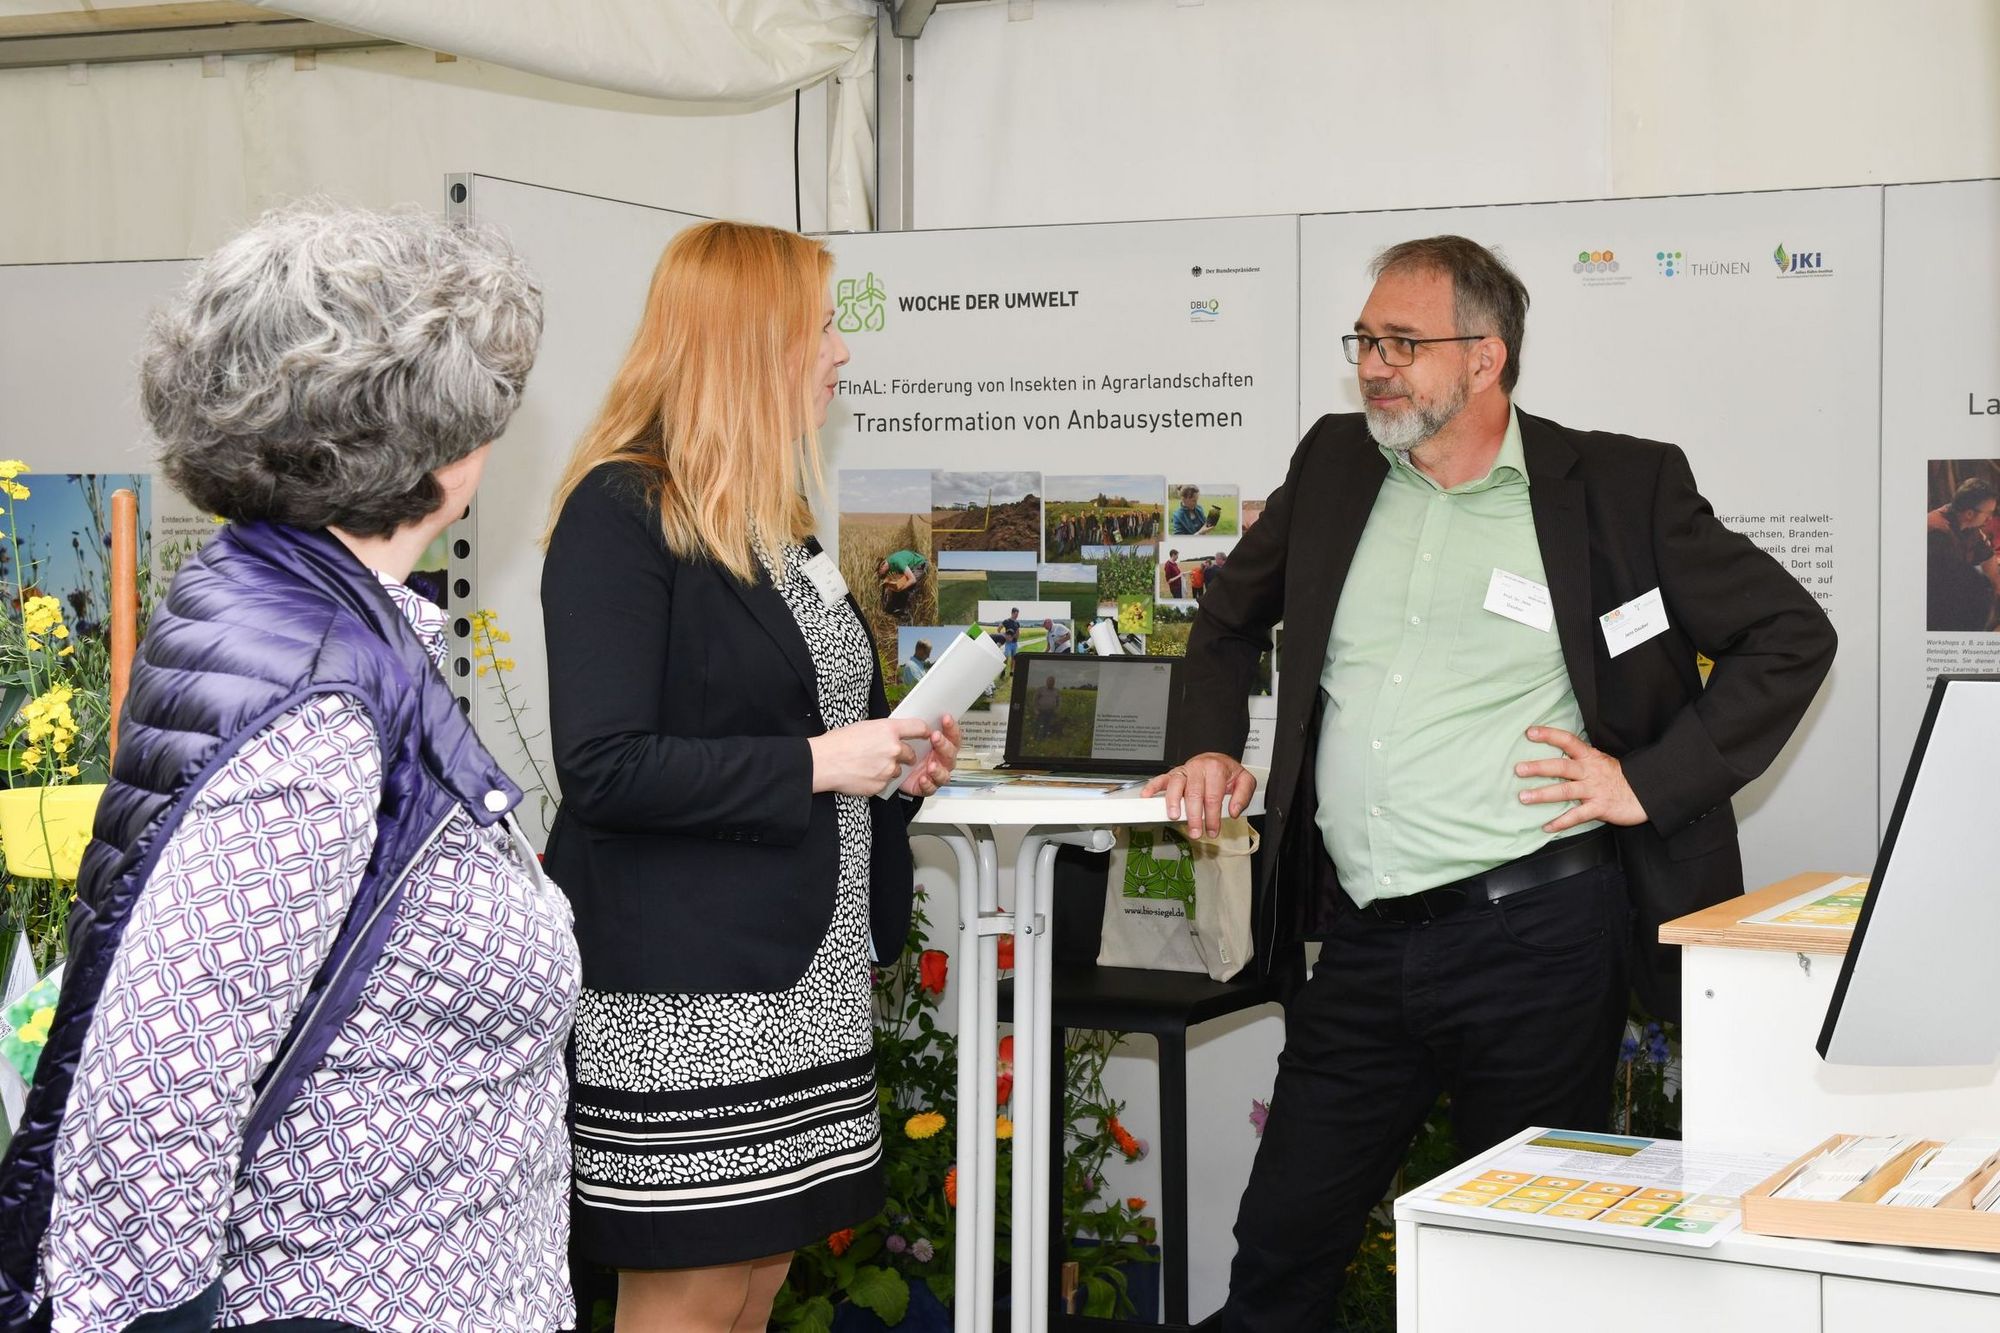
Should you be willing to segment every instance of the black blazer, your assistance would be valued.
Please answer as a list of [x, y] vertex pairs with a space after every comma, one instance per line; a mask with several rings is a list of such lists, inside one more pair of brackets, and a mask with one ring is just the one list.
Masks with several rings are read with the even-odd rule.
[[[1618, 758], [1651, 823], [1615, 831], [1641, 933], [1634, 977], [1642, 998], [1657, 1014], [1678, 1014], [1678, 952], [1657, 946], [1658, 924], [1743, 891], [1731, 795], [1770, 765], [1799, 722], [1831, 665], [1836, 635], [1821, 607], [1776, 561], [1715, 519], [1678, 447], [1624, 436], [1580, 431], [1519, 413], [1533, 515], [1566, 667], [1592, 744]], [[1342, 893], [1316, 827], [1313, 779], [1321, 692], [1316, 687], [1340, 592], [1388, 466], [1358, 414], [1323, 416], [1304, 438], [1261, 520], [1238, 542], [1225, 571], [1208, 586], [1191, 634], [1175, 755], [1240, 751], [1247, 734], [1246, 695], [1272, 625], [1283, 621], [1288, 688], [1281, 688], [1266, 803], [1268, 847], [1258, 909], [1260, 955], [1267, 968], [1286, 944], [1323, 933]], [[1595, 618], [1657, 586], [1671, 622], [1667, 631], [1611, 659]], [[1705, 690], [1697, 673], [1697, 650], [1716, 663]], [[1517, 784], [1511, 773], [1495, 773], [1495, 783]]]
[[[573, 903], [585, 986], [623, 992], [773, 991], [790, 987], [803, 975], [832, 920], [839, 869], [835, 796], [812, 793], [809, 738], [824, 733], [812, 658], [790, 612], [767, 577], [749, 586], [711, 562], [678, 560], [667, 548], [642, 468], [619, 462], [593, 470], [569, 497], [554, 529], [540, 583], [548, 654], [554, 762], [563, 798], [547, 844], [546, 867]], [[918, 804], [901, 797], [872, 801], [871, 930], [878, 958], [897, 957], [910, 921], [913, 874], [906, 824]], [[871, 717], [888, 713], [878, 661], [871, 689]]]

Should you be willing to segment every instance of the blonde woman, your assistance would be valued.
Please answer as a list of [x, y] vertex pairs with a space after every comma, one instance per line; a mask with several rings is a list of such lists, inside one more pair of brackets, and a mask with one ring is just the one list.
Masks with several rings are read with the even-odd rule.
[[574, 904], [585, 986], [574, 1047], [575, 1252], [619, 1271], [618, 1330], [762, 1330], [794, 1249], [874, 1215], [883, 1199], [868, 998], [869, 959], [897, 953], [909, 923], [913, 873], [905, 828], [916, 803], [948, 777], [960, 737], [951, 718], [927, 736], [932, 750], [889, 800], [876, 799], [929, 730], [922, 722], [888, 720], [878, 655], [854, 602], [813, 536], [808, 491], [822, 480], [817, 440], [848, 350], [832, 326], [825, 247], [788, 231], [716, 221], [680, 233], [658, 262], [636, 338], [556, 494], [542, 592], [548, 639], [554, 751], [564, 797], [546, 860]]

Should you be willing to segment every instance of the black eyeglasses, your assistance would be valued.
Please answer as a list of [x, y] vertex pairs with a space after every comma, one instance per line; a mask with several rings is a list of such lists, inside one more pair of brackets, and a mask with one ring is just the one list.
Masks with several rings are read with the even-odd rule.
[[1349, 334], [1342, 337], [1341, 342], [1349, 364], [1359, 365], [1365, 352], [1371, 349], [1377, 352], [1385, 365], [1394, 368], [1413, 365], [1417, 348], [1426, 344], [1478, 341], [1490, 335], [1466, 335], [1450, 337], [1414, 338], [1397, 336], [1379, 337], [1363, 334]]

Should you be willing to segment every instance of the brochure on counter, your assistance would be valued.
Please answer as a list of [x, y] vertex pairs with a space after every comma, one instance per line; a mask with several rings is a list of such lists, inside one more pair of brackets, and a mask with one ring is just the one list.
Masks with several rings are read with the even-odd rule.
[[1769, 924], [1852, 931], [1858, 922], [1869, 884], [1866, 878], [1845, 876], [1743, 919], [1743, 924]]
[[1531, 1128], [1404, 1197], [1401, 1202], [1420, 1211], [1505, 1218], [1508, 1222], [1599, 1234], [1615, 1234], [1679, 1246], [1708, 1248], [1741, 1226], [1741, 1196], [1792, 1160], [1785, 1154], [1714, 1152], [1662, 1139]]

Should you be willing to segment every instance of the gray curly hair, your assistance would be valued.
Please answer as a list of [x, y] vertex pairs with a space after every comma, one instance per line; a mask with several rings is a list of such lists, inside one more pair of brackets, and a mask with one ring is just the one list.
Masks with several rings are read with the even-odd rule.
[[515, 410], [537, 351], [542, 325], [541, 289], [498, 234], [413, 210], [379, 213], [313, 201], [269, 212], [202, 262], [172, 307], [154, 316], [141, 362], [141, 401], [169, 481], [194, 503], [229, 520], [267, 520], [304, 528], [334, 527], [358, 536], [383, 537], [434, 512], [444, 496], [431, 474], [500, 435]]

